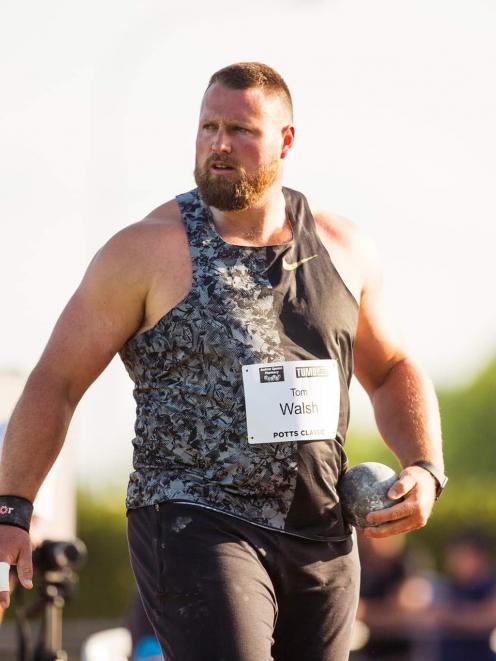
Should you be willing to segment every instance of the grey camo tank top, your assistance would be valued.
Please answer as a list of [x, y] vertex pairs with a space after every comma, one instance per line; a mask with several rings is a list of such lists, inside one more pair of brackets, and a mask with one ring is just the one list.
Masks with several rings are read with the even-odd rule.
[[[203, 205], [197, 189], [176, 197], [184, 222], [190, 247], [193, 273], [192, 287], [184, 299], [162, 317], [154, 327], [130, 339], [119, 353], [133, 382], [137, 410], [133, 459], [134, 471], [130, 476], [126, 506], [131, 509], [168, 501], [182, 502], [211, 508], [269, 528], [312, 539], [335, 540], [346, 537], [351, 531], [344, 523], [335, 486], [347, 462], [343, 446], [349, 418], [348, 388], [352, 373], [352, 352], [359, 307], [340, 277], [316, 232], [315, 221], [303, 194], [284, 188], [287, 211], [293, 232], [292, 241], [279, 246], [249, 247], [226, 244], [217, 232], [209, 208]], [[337, 361], [340, 380], [340, 411], [337, 437], [321, 441], [248, 444], [241, 365], [331, 358]], [[283, 257], [292, 263], [317, 254], [294, 271], [282, 268]]]

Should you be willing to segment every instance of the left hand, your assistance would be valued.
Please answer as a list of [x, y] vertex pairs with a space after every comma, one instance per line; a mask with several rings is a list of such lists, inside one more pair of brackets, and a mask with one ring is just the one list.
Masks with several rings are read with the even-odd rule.
[[418, 466], [411, 466], [404, 469], [397, 480], [389, 490], [388, 497], [395, 500], [404, 496], [404, 500], [386, 509], [376, 511], [367, 515], [367, 522], [375, 526], [360, 529], [365, 537], [380, 538], [407, 532], [423, 527], [427, 523], [435, 501], [436, 493], [436, 487], [434, 478], [429, 472]]

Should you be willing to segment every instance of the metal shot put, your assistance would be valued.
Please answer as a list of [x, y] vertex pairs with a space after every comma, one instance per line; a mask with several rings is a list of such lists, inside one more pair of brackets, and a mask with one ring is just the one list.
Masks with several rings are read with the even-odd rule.
[[390, 507], [404, 498], [392, 499], [388, 497], [388, 492], [399, 477], [391, 468], [383, 464], [374, 462], [367, 462], [354, 466], [344, 473], [338, 483], [338, 490], [345, 519], [352, 525], [362, 528], [374, 526], [367, 521], [367, 515], [372, 512]]
[[[370, 242], [353, 222], [317, 207], [301, 193], [283, 185], [283, 170], [296, 138], [291, 94], [283, 78], [265, 63], [245, 62], [227, 66], [212, 75], [201, 100], [194, 167], [195, 188], [168, 201], [110, 239], [91, 262], [81, 284], [63, 312], [15, 410], [6, 433], [0, 475], [0, 562], [15, 565], [22, 585], [29, 588], [32, 573], [29, 535], [30, 505], [64, 441], [69, 422], [82, 395], [118, 352], [134, 385], [136, 416], [133, 464], [126, 500], [130, 556], [140, 595], [165, 657], [182, 661], [347, 661], [357, 605], [360, 569], [355, 534], [345, 518], [336, 486], [346, 470], [345, 440], [349, 417], [349, 385], [354, 373], [370, 397], [380, 433], [402, 468], [389, 494], [395, 503], [367, 514], [366, 536], [383, 537], [424, 527], [445, 482], [438, 406], [432, 383], [408, 353], [385, 313], [381, 268]], [[9, 606], [9, 590], [1, 591], [0, 602]]]

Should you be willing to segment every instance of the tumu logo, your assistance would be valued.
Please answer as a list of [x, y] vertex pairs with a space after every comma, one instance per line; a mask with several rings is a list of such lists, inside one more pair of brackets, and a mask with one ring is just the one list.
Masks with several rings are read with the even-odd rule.
[[322, 366], [309, 366], [307, 367], [296, 367], [296, 377], [299, 378], [320, 377], [324, 377], [329, 375], [329, 368]]
[[284, 370], [283, 366], [272, 366], [268, 367], [263, 367], [259, 368], [260, 383], [268, 383], [281, 382], [285, 380], [284, 375]]

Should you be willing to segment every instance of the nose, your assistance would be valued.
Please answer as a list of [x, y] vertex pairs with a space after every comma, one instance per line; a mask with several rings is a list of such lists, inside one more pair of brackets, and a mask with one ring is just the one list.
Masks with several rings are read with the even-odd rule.
[[223, 129], [219, 129], [212, 137], [211, 149], [213, 153], [231, 153], [231, 147], [227, 133]]

